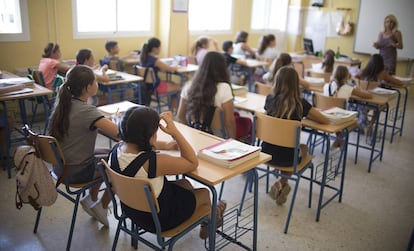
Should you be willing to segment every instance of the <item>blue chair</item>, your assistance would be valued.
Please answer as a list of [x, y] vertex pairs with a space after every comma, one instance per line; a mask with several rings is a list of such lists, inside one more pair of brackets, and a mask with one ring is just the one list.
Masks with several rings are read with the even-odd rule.
[[[116, 249], [119, 236], [121, 230], [131, 236], [132, 240], [131, 244], [137, 249], [138, 241], [142, 242], [146, 245], [155, 250], [164, 250], [167, 246], [169, 250], [173, 250], [173, 246], [178, 240], [203, 222], [209, 222], [209, 217], [211, 208], [208, 206], [204, 206], [197, 209], [190, 218], [178, 226], [167, 231], [161, 231], [161, 227], [158, 216], [159, 208], [158, 202], [155, 196], [151, 183], [146, 179], [125, 176], [116, 172], [109, 167], [106, 161], [102, 160], [105, 167], [101, 166], [101, 170], [106, 186], [109, 190], [113, 205], [115, 218], [118, 220], [117, 228], [115, 234], [112, 250], [115, 251]], [[146, 231], [139, 227], [139, 222], [132, 222], [129, 228], [127, 222], [128, 217], [121, 211], [120, 213], [118, 206], [118, 199], [123, 203], [137, 210], [151, 213], [156, 229], [155, 233], [157, 244], [155, 244], [146, 238]]]
[[[266, 168], [255, 167], [258, 170], [266, 173], [258, 178], [266, 177], [266, 192], [268, 192], [269, 184], [269, 175], [272, 174], [279, 178], [279, 176], [286, 178], [295, 182], [295, 186], [293, 192], [288, 214], [285, 225], [284, 233], [287, 233], [290, 221], [300, 180], [303, 177], [310, 180], [310, 185], [308, 207], [311, 207], [312, 188], [313, 166], [312, 160], [313, 156], [303, 153], [304, 149], [300, 144], [301, 126], [301, 121], [289, 120], [277, 118], [261, 113], [256, 113], [254, 117], [254, 122], [253, 139], [257, 138], [260, 141], [264, 141], [275, 145], [292, 148], [294, 149], [294, 158], [292, 166], [287, 167], [283, 166], [279, 166], [268, 163]], [[251, 182], [250, 176], [248, 177], [244, 189], [240, 211], [242, 211], [243, 203], [246, 193]], [[310, 177], [303, 176], [304, 172], [309, 168], [311, 170]], [[302, 152], [302, 158], [300, 162], [298, 162], [299, 148]], [[282, 172], [289, 172], [293, 174], [291, 176], [283, 174]]]
[[[66, 250], [70, 250], [72, 238], [75, 226], [76, 218], [80, 200], [81, 198], [89, 188], [99, 185], [103, 182], [101, 177], [87, 183], [75, 184], [71, 183], [66, 179], [66, 175], [68, 172], [64, 157], [58, 142], [54, 137], [36, 134], [26, 124], [23, 130], [29, 142], [34, 142], [37, 146], [40, 154], [40, 158], [46, 162], [51, 164], [55, 167], [63, 170], [61, 177], [56, 177], [52, 171], [51, 175], [56, 181], [56, 188], [58, 193], [74, 204], [74, 207], [70, 227], [69, 234], [66, 246]], [[35, 224], [33, 232], [37, 233], [40, 217], [42, 212], [42, 208], [40, 208], [37, 213]], [[65, 189], [58, 187], [61, 183], [65, 185]]]

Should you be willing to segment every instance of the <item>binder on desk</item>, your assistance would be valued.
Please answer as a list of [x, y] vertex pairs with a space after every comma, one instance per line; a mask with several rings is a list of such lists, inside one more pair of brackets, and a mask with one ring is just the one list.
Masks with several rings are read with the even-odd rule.
[[254, 158], [259, 156], [261, 151], [261, 147], [256, 146], [252, 146], [238, 141], [233, 139], [229, 139], [219, 143], [200, 150], [198, 153], [198, 157], [205, 160], [226, 168], [231, 168], [241, 164], [246, 161]]

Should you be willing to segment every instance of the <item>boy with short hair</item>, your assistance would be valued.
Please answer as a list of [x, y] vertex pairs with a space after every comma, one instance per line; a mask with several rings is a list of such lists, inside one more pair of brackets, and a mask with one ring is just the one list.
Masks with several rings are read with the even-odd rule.
[[108, 55], [103, 58], [100, 62], [101, 66], [106, 65], [104, 64], [108, 65], [110, 69], [121, 71], [124, 71], [125, 67], [125, 64], [123, 60], [119, 58], [118, 54], [119, 54], [120, 49], [118, 45], [118, 41], [110, 40], [105, 43], [105, 48], [108, 53]]
[[253, 91], [251, 90], [250, 90], [253, 83], [252, 82], [252, 74], [251, 69], [247, 66], [247, 62], [245, 60], [238, 58], [232, 56], [233, 50], [233, 42], [231, 41], [224, 41], [222, 45], [222, 50], [223, 48], [225, 59], [226, 57], [227, 66], [229, 69], [231, 73], [231, 77], [230, 81], [236, 84], [245, 85], [247, 81], [248, 85], [249, 83], [249, 91]]

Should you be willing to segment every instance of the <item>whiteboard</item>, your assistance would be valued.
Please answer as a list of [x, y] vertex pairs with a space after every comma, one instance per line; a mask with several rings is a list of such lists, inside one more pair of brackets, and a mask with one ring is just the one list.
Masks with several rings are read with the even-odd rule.
[[384, 27], [383, 25], [384, 19], [387, 15], [392, 14], [397, 17], [399, 24], [398, 29], [402, 32], [403, 46], [403, 50], [397, 50], [398, 58], [405, 58], [414, 59], [414, 0], [360, 0], [360, 5], [354, 45], [354, 53], [361, 53], [372, 54], [380, 52], [371, 45], [377, 40], [379, 32], [383, 31]]

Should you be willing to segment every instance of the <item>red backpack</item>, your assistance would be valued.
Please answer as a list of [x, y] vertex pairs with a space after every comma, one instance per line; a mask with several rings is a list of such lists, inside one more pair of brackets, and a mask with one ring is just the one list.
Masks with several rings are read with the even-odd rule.
[[252, 136], [252, 120], [249, 118], [245, 117], [241, 117], [239, 113], [238, 112], [234, 112], [234, 114], [236, 125], [236, 139], [242, 142], [249, 144], [251, 144]]

